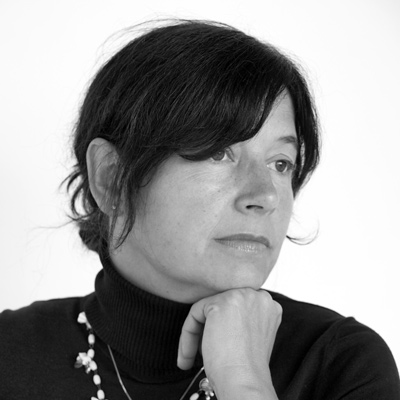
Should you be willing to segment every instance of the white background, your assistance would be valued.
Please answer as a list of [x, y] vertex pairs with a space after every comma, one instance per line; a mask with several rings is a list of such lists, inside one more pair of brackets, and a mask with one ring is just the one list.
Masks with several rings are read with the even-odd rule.
[[278, 46], [296, 57], [306, 69], [313, 86], [321, 117], [324, 144], [322, 162], [317, 172], [298, 200], [292, 233], [311, 233], [319, 226], [319, 238], [309, 246], [297, 246], [286, 242], [279, 261], [265, 286], [297, 299], [323, 305], [371, 326], [386, 340], [400, 366], [400, 278], [400, 210], [400, 139], [400, 2], [396, 0], [301, 0], [192, 1], [185, 0], [107, 1], [92, 0], [44, 1], [0, 0], [0, 135], [1, 140], [0, 175], [1, 188], [0, 205], [0, 309], [20, 307], [39, 299], [83, 295], [93, 290], [94, 277], [99, 268], [97, 256], [84, 250], [73, 226], [55, 228], [66, 221], [67, 197], [58, 191], [58, 185], [68, 173], [71, 163], [68, 145], [79, 104], [89, 79], [115, 47], [115, 39], [106, 40], [115, 32], [151, 18], [176, 17], [211, 19], [228, 23]]

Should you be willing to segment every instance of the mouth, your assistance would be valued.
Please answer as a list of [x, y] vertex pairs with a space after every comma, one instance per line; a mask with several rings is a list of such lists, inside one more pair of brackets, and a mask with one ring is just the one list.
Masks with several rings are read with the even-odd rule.
[[262, 236], [257, 236], [249, 234], [238, 234], [229, 236], [215, 239], [214, 240], [220, 244], [237, 250], [246, 253], [261, 253], [266, 251], [270, 246], [270, 242], [266, 237]]

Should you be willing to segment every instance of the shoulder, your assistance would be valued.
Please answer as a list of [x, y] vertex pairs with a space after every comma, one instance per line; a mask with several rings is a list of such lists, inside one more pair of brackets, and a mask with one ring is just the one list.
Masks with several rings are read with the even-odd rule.
[[71, 345], [79, 334], [79, 326], [77, 322], [77, 317], [82, 307], [83, 298], [73, 298], [57, 299], [45, 301], [37, 301], [28, 306], [15, 310], [6, 310], [0, 313], [0, 340], [2, 344], [0, 351], [1, 365], [16, 359], [22, 360], [27, 363], [37, 362], [40, 358], [44, 363], [48, 356], [51, 363], [50, 355], [59, 356], [59, 349], [65, 349], [67, 345]]
[[346, 318], [340, 314], [327, 308], [317, 305], [295, 300], [278, 293], [270, 292], [272, 298], [281, 305], [283, 310], [282, 321], [278, 333], [278, 339], [282, 338], [283, 342], [287, 338], [295, 338], [296, 344], [305, 350], [312, 346], [323, 337], [331, 336], [337, 327], [346, 322]]
[[75, 319], [81, 308], [81, 304], [82, 298], [75, 298], [55, 299], [51, 300], [35, 302], [28, 306], [15, 310], [5, 310], [0, 313], [0, 336], [4, 341], [5, 337], [12, 336], [14, 339], [20, 335], [29, 334], [37, 334], [51, 330], [60, 329], [62, 325], [68, 325], [70, 320]]
[[384, 340], [372, 329], [351, 317], [345, 317], [330, 309], [309, 303], [294, 300], [280, 294], [271, 292], [272, 297], [283, 307], [283, 313], [282, 322], [278, 332], [274, 349], [275, 353], [275, 363], [279, 366], [281, 358], [292, 359], [290, 376], [285, 376], [289, 380], [298, 381], [299, 377], [312, 380], [319, 383], [314, 388], [315, 392], [307, 396], [319, 398], [345, 398], [347, 391], [354, 390], [354, 394], [359, 396], [348, 398], [394, 398], [400, 394], [399, 377], [396, 365], [390, 350]]
[[283, 334], [292, 334], [296, 332], [295, 336], [300, 337], [304, 334], [308, 337], [312, 336], [316, 339], [322, 339], [327, 344], [336, 346], [340, 343], [353, 342], [361, 343], [364, 339], [368, 342], [384, 343], [383, 339], [373, 330], [367, 326], [359, 322], [354, 317], [346, 317], [328, 308], [305, 302], [294, 300], [279, 293], [271, 292], [270, 293], [274, 300], [281, 304], [283, 312], [281, 328]]
[[325, 322], [330, 323], [343, 319], [344, 317], [340, 314], [332, 310], [322, 306], [292, 299], [282, 294], [270, 291], [269, 292], [273, 299], [279, 303], [282, 307], [287, 317], [304, 320], [305, 319], [313, 319], [318, 318]]
[[283, 311], [282, 321], [279, 333], [285, 338], [291, 337], [297, 343], [307, 347], [307, 343], [310, 347], [318, 344], [336, 352], [345, 351], [357, 351], [365, 355], [368, 352], [375, 351], [379, 353], [388, 347], [383, 339], [372, 329], [365, 325], [359, 322], [354, 317], [346, 317], [330, 309], [317, 305], [305, 302], [294, 300], [281, 294], [270, 292], [275, 301], [281, 304]]
[[6, 310], [0, 313], [0, 380], [3, 384], [0, 388], [0, 398], [45, 398], [46, 394], [57, 393], [64, 390], [66, 385], [74, 385], [71, 372], [77, 353], [87, 347], [87, 338], [77, 320], [79, 313], [83, 308], [83, 302], [85, 298], [75, 298], [57, 299], [45, 301], [39, 301], [17, 310]]
[[0, 321], [17, 318], [21, 316], [27, 317], [31, 315], [40, 316], [45, 316], [51, 314], [57, 314], [61, 311], [62, 312], [66, 312], [77, 305], [79, 306], [83, 298], [81, 297], [71, 297], [69, 298], [60, 298], [40, 301], [36, 301], [27, 306], [15, 310], [7, 309], [3, 310], [0, 314]]

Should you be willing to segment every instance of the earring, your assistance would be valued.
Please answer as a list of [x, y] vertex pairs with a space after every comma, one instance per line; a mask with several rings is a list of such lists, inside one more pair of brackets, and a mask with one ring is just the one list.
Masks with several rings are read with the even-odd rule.
[[113, 209], [111, 210], [116, 210], [117, 207], [114, 203], [111, 208]]

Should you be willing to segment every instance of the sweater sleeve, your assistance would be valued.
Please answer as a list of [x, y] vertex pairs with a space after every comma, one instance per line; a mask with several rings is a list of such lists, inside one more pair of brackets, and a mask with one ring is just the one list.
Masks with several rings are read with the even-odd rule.
[[316, 398], [320, 399], [363, 400], [400, 400], [400, 384], [398, 371], [392, 355], [384, 340], [373, 330], [358, 322], [353, 318], [346, 318], [337, 324], [335, 332], [324, 353], [323, 366], [316, 387]]

